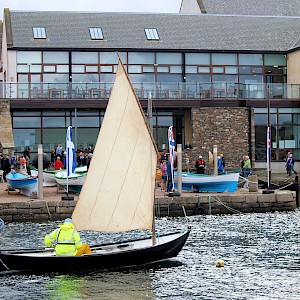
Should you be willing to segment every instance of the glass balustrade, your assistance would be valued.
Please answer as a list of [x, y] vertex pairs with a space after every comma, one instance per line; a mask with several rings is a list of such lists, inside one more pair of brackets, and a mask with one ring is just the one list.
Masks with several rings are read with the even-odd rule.
[[[264, 99], [268, 97], [268, 85], [270, 88], [270, 98], [279, 99], [300, 99], [300, 84], [286, 84], [282, 83], [264, 84], [248, 84], [229, 82], [218, 82], [204, 83], [194, 82], [190, 83], [162, 82], [144, 82], [142, 83], [133, 83], [133, 87], [137, 96], [140, 100], [147, 99], [150, 92], [153, 99], [213, 99], [217, 98], [228, 99]], [[113, 83], [80, 83], [0, 83], [0, 97], [11, 99], [89, 99], [108, 100], [112, 89]]]

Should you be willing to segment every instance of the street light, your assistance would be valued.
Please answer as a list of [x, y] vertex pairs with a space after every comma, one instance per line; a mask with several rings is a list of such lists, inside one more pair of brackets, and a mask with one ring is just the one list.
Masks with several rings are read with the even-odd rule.
[[268, 186], [267, 190], [263, 191], [263, 193], [274, 193], [274, 191], [272, 190], [270, 190], [271, 182], [271, 131], [270, 112], [270, 88], [268, 84], [267, 91], [268, 95], [267, 100], [267, 169], [268, 181], [267, 186]]

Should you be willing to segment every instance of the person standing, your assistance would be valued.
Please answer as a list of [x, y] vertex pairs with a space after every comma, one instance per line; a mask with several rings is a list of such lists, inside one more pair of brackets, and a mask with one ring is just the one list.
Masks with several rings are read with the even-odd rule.
[[297, 173], [294, 168], [294, 164], [295, 162], [292, 152], [291, 154], [290, 152], [289, 157], [287, 161], [287, 167], [288, 165], [287, 169], [288, 175], [290, 176], [292, 175], [292, 171], [296, 176], [297, 174]]
[[56, 149], [56, 156], [60, 156], [58, 157], [62, 158], [62, 153], [63, 151], [61, 143], [60, 145], [59, 143]]
[[161, 185], [161, 189], [162, 191], [166, 191], [166, 187], [167, 179], [168, 178], [167, 175], [167, 165], [166, 160], [162, 160], [164, 161], [161, 163], [160, 167], [162, 174]]
[[51, 166], [54, 166], [54, 163], [56, 159], [56, 153], [55, 149], [52, 149], [51, 151], [50, 162]]
[[187, 143], [185, 145], [184, 149], [185, 149], [189, 150], [193, 148], [189, 141], [187, 141]]
[[0, 155], [0, 170], [3, 170], [3, 162], [4, 158], [1, 152]]
[[164, 162], [162, 161], [165, 160], [167, 161], [167, 153], [166, 149], [163, 149], [163, 151], [160, 156], [160, 163]]
[[205, 170], [206, 163], [205, 162], [205, 161], [201, 155], [200, 155], [196, 161], [195, 166], [197, 173], [198, 174], [204, 174]]
[[167, 192], [172, 192], [173, 186], [172, 173], [171, 166], [171, 162], [170, 164], [169, 160], [166, 161], [167, 169], [167, 184], [166, 189], [167, 187]]
[[54, 170], [61, 170], [63, 168], [63, 164], [60, 158], [60, 156], [57, 156], [57, 158], [54, 164]]
[[27, 174], [30, 175], [31, 175], [31, 172], [29, 167], [30, 159], [30, 152], [31, 150], [29, 146], [23, 153], [23, 155], [26, 161], [26, 166]]
[[78, 157], [77, 158], [77, 166], [80, 167], [85, 166], [87, 165], [87, 161], [83, 153], [84, 152], [80, 152]]
[[89, 169], [93, 154], [94, 153], [90, 153], [88, 154], [87, 165], [87, 169]]
[[249, 158], [249, 156], [244, 156], [243, 171], [243, 176], [244, 178], [248, 177], [251, 173], [251, 162]]
[[59, 225], [59, 228], [56, 229], [49, 234], [46, 235], [44, 239], [44, 243], [46, 247], [53, 247], [55, 244], [55, 251], [57, 256], [80, 256], [83, 254], [90, 254], [92, 253], [89, 245], [82, 243], [80, 237], [79, 233], [75, 229], [75, 227], [71, 218], [66, 218], [63, 224]]
[[4, 172], [3, 173], [5, 183], [7, 181], [6, 178], [7, 174], [11, 171], [10, 158], [9, 154], [8, 156], [7, 154], [6, 158], [3, 159], [3, 170]]
[[219, 157], [218, 158], [218, 172], [219, 176], [220, 174], [224, 174], [225, 172], [225, 158], [223, 157], [223, 153], [220, 153]]
[[289, 176], [290, 174], [291, 169], [290, 171], [290, 165], [288, 165], [289, 155], [290, 157], [291, 151], [288, 151], [286, 156], [284, 160], [286, 162], [285, 166], [287, 175]]
[[28, 147], [24, 150], [23, 154], [24, 158], [29, 161], [30, 157], [30, 151], [31, 151], [30, 147]]
[[21, 155], [19, 162], [20, 160], [20, 173], [25, 174], [23, 175], [27, 175], [26, 160], [23, 155], [22, 157]]

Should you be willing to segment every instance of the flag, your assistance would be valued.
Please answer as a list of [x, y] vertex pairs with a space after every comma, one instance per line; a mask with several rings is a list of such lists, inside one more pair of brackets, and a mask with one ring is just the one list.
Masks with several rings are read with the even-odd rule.
[[4, 222], [0, 217], [0, 234], [4, 229]]
[[69, 126], [67, 130], [66, 141], [66, 164], [67, 174], [68, 178], [74, 171], [76, 166], [76, 160], [74, 144], [72, 141], [72, 126]]
[[170, 163], [171, 167], [172, 181], [172, 190], [174, 187], [174, 169], [175, 151], [175, 144], [174, 137], [173, 126], [170, 126], [168, 130], [168, 137], [169, 147]]
[[269, 125], [267, 128], [267, 166], [268, 182], [268, 189], [270, 188], [271, 174], [271, 131]]

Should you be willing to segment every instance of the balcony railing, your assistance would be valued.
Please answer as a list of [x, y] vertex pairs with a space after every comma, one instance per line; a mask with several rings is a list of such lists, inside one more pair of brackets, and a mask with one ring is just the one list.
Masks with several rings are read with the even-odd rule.
[[[227, 82], [223, 82], [201, 83], [197, 82], [193, 83], [173, 83], [168, 82], [154, 83], [145, 82], [143, 83], [133, 83], [136, 94], [139, 99], [147, 99], [150, 92], [153, 99], [199, 99], [220, 98], [231, 99], [229, 98], [250, 99], [263, 99], [268, 97], [268, 85], [270, 88], [270, 98], [287, 99], [300, 99], [300, 84], [285, 84], [281, 83], [265, 84], [246, 84]], [[113, 83], [1, 83], [0, 90], [0, 98], [17, 99], [93, 99], [106, 100], [109, 98]]]

